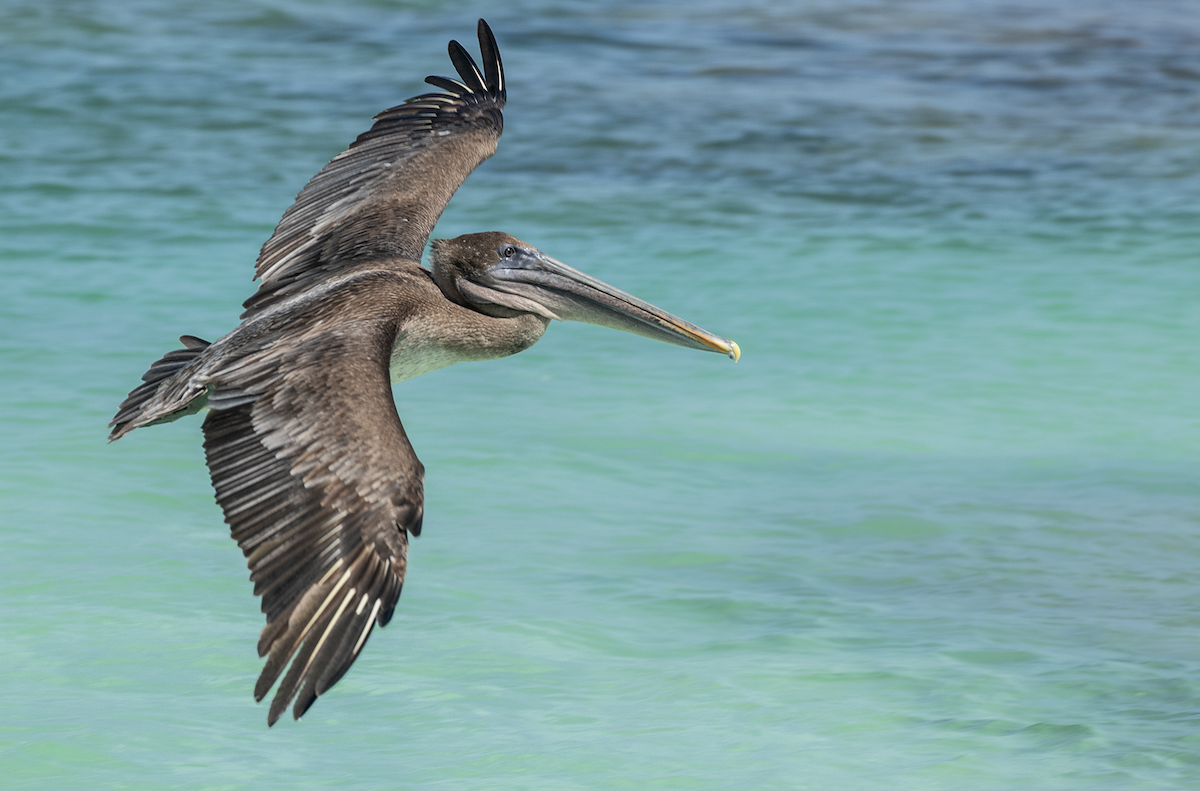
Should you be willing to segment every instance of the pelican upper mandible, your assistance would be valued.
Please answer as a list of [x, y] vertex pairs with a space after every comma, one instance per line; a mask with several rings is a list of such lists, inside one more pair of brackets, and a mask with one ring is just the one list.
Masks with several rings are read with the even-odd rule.
[[483, 71], [460, 44], [451, 40], [448, 53], [462, 81], [438, 77], [425, 80], [446, 92], [422, 94], [377, 115], [373, 126], [308, 182], [264, 245], [257, 261], [258, 291], [245, 302], [240, 325], [212, 344], [192, 336], [151, 366], [111, 422], [111, 441], [139, 428], [208, 409], [203, 425], [205, 453], [218, 503], [247, 563], [267, 621], [257, 646], [266, 661], [253, 693], [260, 701], [282, 676], [267, 715], [271, 726], [294, 699], [293, 717], [298, 718], [351, 667], [374, 628], [391, 619], [405, 577], [408, 537], [422, 531], [424, 471], [399, 420], [390, 384], [459, 362], [506, 357], [533, 346], [553, 319], [597, 324], [739, 359], [739, 346], [584, 274], [505, 233], [488, 232], [432, 241], [430, 269], [419, 264], [429, 236], [451, 196], [473, 170], [496, 150], [506, 95], [501, 57], [489, 26], [482, 20], [477, 24]]

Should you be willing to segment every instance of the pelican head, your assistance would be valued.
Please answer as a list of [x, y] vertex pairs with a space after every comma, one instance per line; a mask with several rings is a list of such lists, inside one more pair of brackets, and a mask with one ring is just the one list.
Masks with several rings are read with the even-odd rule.
[[690, 348], [721, 353], [736, 361], [741, 357], [737, 343], [707, 331], [566, 265], [513, 236], [499, 232], [483, 232], [432, 242], [432, 268], [435, 281], [446, 296], [454, 302], [490, 316], [509, 317], [525, 314], [538, 316], [547, 322], [552, 319], [595, 324]]

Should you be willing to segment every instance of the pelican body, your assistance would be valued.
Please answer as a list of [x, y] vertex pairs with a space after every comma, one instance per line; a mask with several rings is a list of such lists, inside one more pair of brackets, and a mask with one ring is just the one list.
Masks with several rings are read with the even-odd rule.
[[296, 720], [350, 668], [376, 625], [385, 626], [392, 616], [404, 582], [409, 535], [421, 534], [424, 470], [402, 428], [390, 385], [455, 363], [506, 357], [537, 343], [552, 319], [588, 322], [738, 359], [738, 346], [569, 267], [510, 235], [491, 231], [432, 241], [430, 269], [420, 263], [429, 235], [451, 196], [475, 167], [496, 150], [506, 95], [502, 62], [491, 29], [480, 19], [478, 30], [483, 70], [455, 40], [448, 53], [462, 81], [430, 76], [426, 81], [447, 92], [420, 95], [376, 116], [374, 125], [318, 173], [299, 194], [259, 254], [256, 270], [261, 286], [246, 302], [241, 325], [212, 344], [190, 335], [151, 367], [114, 416], [110, 441], [135, 429], [208, 409], [203, 425], [205, 453], [219, 506], [246, 559], [266, 620], [257, 648], [266, 661], [253, 693], [259, 702], [279, 680], [267, 717], [272, 726], [291, 702]]

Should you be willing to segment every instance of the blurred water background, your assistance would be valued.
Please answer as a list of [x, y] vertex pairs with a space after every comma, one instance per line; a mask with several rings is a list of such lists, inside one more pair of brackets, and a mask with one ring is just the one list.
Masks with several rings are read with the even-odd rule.
[[[1192, 2], [782, 1], [777, 0], [433, 2], [8, 0], [0, 6], [0, 782], [5, 788], [902, 789], [1159, 789], [1200, 787], [1200, 419], [1200, 15]], [[424, 90], [425, 74], [449, 74], [446, 40], [469, 44], [479, 15], [495, 28], [510, 79], [505, 139], [453, 201], [434, 235], [503, 229], [571, 264], [742, 344], [741, 364], [585, 325], [556, 325], [534, 349], [505, 361], [457, 366], [397, 387], [401, 417], [428, 471], [426, 532], [414, 543], [401, 607], [344, 680], [303, 719], [270, 729], [251, 696], [261, 615], [208, 484], [197, 419], [142, 431], [107, 447], [104, 425], [142, 372], [183, 333], [217, 337], [234, 327], [258, 248], [304, 182], [387, 107]]]

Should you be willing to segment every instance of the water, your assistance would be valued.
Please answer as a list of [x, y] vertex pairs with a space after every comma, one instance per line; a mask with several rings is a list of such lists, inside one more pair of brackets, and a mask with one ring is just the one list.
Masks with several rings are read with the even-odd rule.
[[[0, 463], [0, 775], [6, 788], [955, 789], [1195, 788], [1200, 781], [1200, 646], [1197, 332], [1200, 328], [1200, 18], [1187, 2], [597, 3], [530, 0], [495, 10], [482, 3], [59, 2], [6, 2], [0, 27], [0, 418], [4, 440]], [[742, 344], [741, 364], [593, 327], [556, 325], [534, 349], [503, 362], [457, 366], [397, 387], [401, 417], [428, 471], [427, 518], [395, 620], [303, 721], [269, 729], [251, 697], [261, 616], [207, 483], [197, 420], [146, 430], [106, 447], [104, 425], [141, 372], [182, 333], [216, 337], [234, 327], [258, 248], [303, 182], [384, 108], [420, 91], [424, 74], [449, 72], [445, 40], [470, 41], [478, 14], [496, 29], [511, 82], [504, 140], [449, 207], [436, 235], [502, 228], [569, 263]]]

